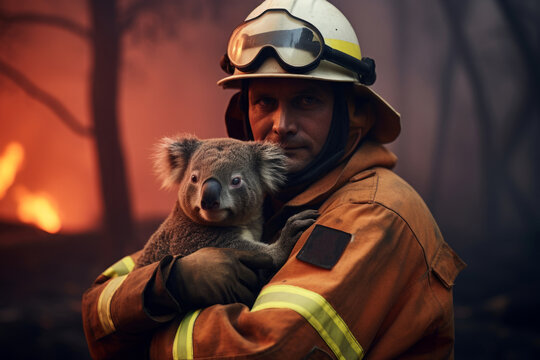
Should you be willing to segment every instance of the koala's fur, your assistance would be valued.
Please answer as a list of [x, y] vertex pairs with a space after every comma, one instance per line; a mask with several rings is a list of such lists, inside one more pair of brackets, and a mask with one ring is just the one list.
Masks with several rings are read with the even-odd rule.
[[148, 241], [137, 263], [137, 267], [158, 261], [167, 254], [178, 255], [187, 255], [203, 247], [228, 247], [240, 249], [264, 251], [272, 256], [275, 267], [280, 267], [285, 262], [297, 239], [284, 239], [283, 234], [278, 241], [271, 245], [260, 242], [263, 220], [262, 207], [265, 194], [276, 191], [285, 179], [285, 164], [286, 158], [282, 149], [277, 144], [258, 142], [247, 142], [227, 138], [219, 139], [200, 140], [192, 136], [187, 135], [176, 139], [168, 138], [163, 139], [159, 147], [156, 165], [157, 174], [162, 178], [164, 187], [178, 186], [178, 197], [172, 212]]

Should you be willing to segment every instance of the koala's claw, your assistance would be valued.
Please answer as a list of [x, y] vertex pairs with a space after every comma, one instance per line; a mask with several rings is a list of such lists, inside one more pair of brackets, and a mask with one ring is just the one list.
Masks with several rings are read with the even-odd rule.
[[292, 216], [288, 219], [281, 233], [280, 237], [280, 241], [290, 242], [294, 245], [304, 231], [310, 226], [314, 224], [319, 215], [319, 211], [310, 209], [303, 211]]
[[274, 260], [274, 265], [276, 269], [282, 268], [294, 246], [304, 231], [310, 226], [314, 224], [319, 215], [318, 210], [306, 210], [290, 217], [283, 228], [278, 240], [270, 246], [270, 253]]

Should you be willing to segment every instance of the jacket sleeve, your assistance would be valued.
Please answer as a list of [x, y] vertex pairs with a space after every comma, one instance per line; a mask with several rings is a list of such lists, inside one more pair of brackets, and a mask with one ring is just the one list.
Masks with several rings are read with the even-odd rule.
[[[162, 269], [167, 267], [172, 257], [166, 257], [161, 262], [134, 269], [134, 260], [140, 253], [125, 257], [107, 269], [97, 278], [92, 286], [84, 293], [82, 301], [82, 315], [85, 334], [91, 355], [95, 359], [116, 359], [123, 358], [136, 359], [148, 357], [149, 344], [153, 333], [157, 327], [173, 319], [177, 311], [176, 304], [163, 285]], [[154, 299], [153, 306], [149, 306], [149, 298]], [[144, 296], [150, 292], [154, 293], [152, 297]]]
[[[367, 354], [373, 359], [404, 357], [421, 358], [421, 353], [430, 358], [452, 358], [453, 340], [452, 289], [434, 277], [422, 247], [404, 220], [394, 212], [376, 203], [344, 203], [322, 212], [317, 224], [352, 234], [352, 239], [347, 245], [338, 262], [329, 270], [297, 259], [297, 254], [309, 241], [313, 226], [301, 236], [288, 261], [261, 292], [251, 310], [242, 304], [218, 305], [190, 313], [159, 331], [152, 339], [150, 357], [157, 359], [189, 359], [193, 358], [224, 359], [232, 358], [251, 359], [304, 358], [320, 359], [324, 358], [361, 359]], [[453, 252], [446, 245], [439, 268], [447, 270], [446, 279], [452, 282], [459, 271]], [[433, 239], [441, 245], [445, 243], [441, 239]], [[330, 254], [336, 249], [324, 249]]]

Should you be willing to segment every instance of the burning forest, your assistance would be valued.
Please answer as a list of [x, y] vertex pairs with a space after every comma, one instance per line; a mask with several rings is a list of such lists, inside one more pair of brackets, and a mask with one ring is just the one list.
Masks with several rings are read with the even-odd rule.
[[0, 201], [7, 196], [11, 196], [16, 206], [16, 213], [20, 221], [27, 224], [32, 224], [36, 226], [40, 229], [49, 233], [56, 233], [60, 231], [61, 227], [61, 223], [57, 208], [54, 204], [54, 200], [45, 192], [32, 192], [23, 185], [16, 183], [16, 176], [18, 171], [24, 164], [24, 149], [20, 143], [12, 142], [7, 145], [2, 155], [0, 155]]

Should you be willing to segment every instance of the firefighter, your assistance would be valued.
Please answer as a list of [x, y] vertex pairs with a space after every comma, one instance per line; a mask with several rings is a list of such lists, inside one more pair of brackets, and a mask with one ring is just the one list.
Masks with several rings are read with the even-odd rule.
[[257, 270], [270, 267], [271, 259], [263, 254], [227, 249], [205, 248], [183, 258], [168, 256], [157, 263], [133, 270], [137, 253], [120, 260], [100, 275], [83, 297], [83, 323], [91, 354], [95, 358], [135, 358], [178, 359], [206, 358], [309, 359], [389, 359], [393, 358], [430, 359], [453, 358], [454, 331], [452, 289], [456, 276], [465, 265], [444, 240], [433, 217], [419, 195], [391, 170], [397, 158], [382, 145], [396, 139], [400, 131], [399, 114], [369, 87], [375, 80], [374, 61], [362, 56], [356, 35], [346, 17], [326, 0], [267, 0], [254, 10], [232, 33], [221, 66], [230, 74], [217, 83], [226, 88], [238, 88], [226, 111], [226, 125], [230, 137], [278, 142], [286, 151], [289, 172], [285, 189], [267, 202], [264, 238], [269, 241], [275, 238], [288, 217], [306, 208], [317, 208], [321, 216], [302, 234], [286, 263], [261, 290]]

